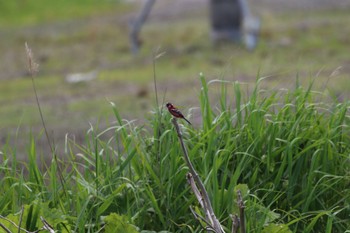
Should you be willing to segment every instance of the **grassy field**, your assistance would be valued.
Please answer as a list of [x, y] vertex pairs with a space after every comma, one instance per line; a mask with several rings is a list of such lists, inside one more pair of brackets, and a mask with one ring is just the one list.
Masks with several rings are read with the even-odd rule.
[[[263, 80], [258, 81], [252, 93], [247, 97], [240, 83], [220, 83], [221, 95], [216, 109], [212, 106], [208, 84], [205, 78], [201, 77], [202, 88], [199, 99], [203, 121], [199, 127], [181, 126], [190, 158], [206, 186], [215, 212], [227, 232], [233, 226], [228, 214], [239, 214], [235, 191], [241, 190], [244, 200], [247, 232], [345, 232], [349, 227], [350, 180], [349, 173], [349, 103], [330, 102], [324, 93], [314, 92], [311, 85], [306, 89], [297, 84], [292, 91], [271, 91], [259, 87]], [[104, 129], [90, 128], [83, 144], [77, 144], [69, 137], [66, 146], [66, 158], [58, 159], [54, 153], [50, 163], [44, 167], [45, 156], [37, 153], [39, 149], [33, 137], [30, 144], [28, 163], [22, 163], [17, 157], [15, 148], [5, 146], [2, 152], [0, 209], [1, 214], [18, 225], [22, 218], [24, 228], [33, 231], [43, 227], [39, 215], [45, 218], [54, 229], [64, 232], [137, 232], [141, 230], [175, 232], [201, 232], [200, 224], [194, 218], [189, 209], [192, 205], [199, 214], [203, 215], [185, 179], [188, 169], [184, 163], [175, 130], [170, 121], [170, 114], [156, 108], [152, 117], [142, 126], [122, 119], [118, 110], [113, 103], [116, 124]], [[0, 219], [1, 224], [13, 231], [18, 228], [4, 219]], [[18, 213], [23, 205], [23, 216]], [[235, 97], [225, 95], [232, 91]], [[112, 133], [108, 140], [103, 137]]]
[[73, 0], [75, 1], [63, 0], [49, 3], [44, 0], [37, 0], [33, 1], [27, 0], [14, 0], [12, 1], [2, 1], [0, 4], [0, 12], [1, 16], [0, 23], [1, 27], [24, 26], [40, 24], [44, 22], [54, 22], [60, 20], [69, 20], [89, 16], [93, 16], [102, 12], [108, 12], [120, 10], [121, 6], [117, 7], [118, 0]]
[[[42, 216], [59, 232], [113, 232], [121, 226], [120, 232], [147, 230], [177, 232], [200, 232], [199, 224], [188, 209], [190, 205], [199, 206], [187, 185], [185, 177], [188, 169], [184, 164], [179, 144], [168, 113], [155, 104], [153, 58], [154, 54], [165, 53], [155, 61], [159, 100], [175, 102], [189, 118], [195, 127], [183, 126], [184, 136], [194, 165], [204, 180], [218, 218], [228, 230], [232, 224], [228, 216], [238, 212], [235, 191], [239, 189], [243, 192], [246, 209], [247, 232], [345, 232], [349, 228], [350, 183], [349, 146], [349, 67], [348, 47], [350, 30], [348, 9], [340, 9], [288, 12], [279, 13], [261, 9], [262, 25], [260, 43], [255, 51], [249, 53], [240, 45], [228, 45], [213, 47], [209, 39], [207, 15], [201, 7], [194, 13], [175, 18], [155, 11], [142, 32], [143, 47], [137, 57], [130, 54], [128, 42], [128, 24], [133, 6], [111, 1], [60, 1], [60, 3], [18, 0], [0, 2], [0, 51], [0, 82], [0, 157], [1, 167], [0, 214], [18, 224], [22, 218], [22, 226], [31, 232], [43, 226], [38, 216]], [[39, 116], [31, 81], [26, 67], [25, 40], [29, 43], [41, 68], [35, 80], [48, 131], [56, 153], [50, 151]], [[69, 73], [97, 71], [97, 78], [89, 82], [72, 84], [64, 80]], [[0, 223], [9, 228], [12, 232], [17, 231], [8, 221], [0, 218]]]

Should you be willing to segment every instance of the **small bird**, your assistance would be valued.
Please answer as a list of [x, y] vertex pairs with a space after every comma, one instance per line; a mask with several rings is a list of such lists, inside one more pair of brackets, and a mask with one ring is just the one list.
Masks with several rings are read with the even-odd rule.
[[177, 118], [181, 118], [188, 122], [191, 126], [192, 125], [184, 116], [173, 104], [169, 103], [167, 103], [166, 106], [167, 107], [169, 112], [175, 117]]

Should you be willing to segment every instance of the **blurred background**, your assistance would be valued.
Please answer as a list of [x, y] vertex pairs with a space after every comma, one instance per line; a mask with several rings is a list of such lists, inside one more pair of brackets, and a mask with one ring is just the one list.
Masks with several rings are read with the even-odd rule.
[[[136, 120], [136, 124], [143, 124], [156, 106], [153, 79], [154, 75], [153, 62], [157, 56], [155, 64], [159, 98], [161, 103], [169, 101], [181, 106], [183, 111], [197, 125], [201, 122], [200, 114], [196, 110], [200, 90], [199, 73], [202, 72], [208, 81], [218, 79], [230, 82], [239, 81], [248, 87], [254, 84], [257, 77], [267, 77], [262, 84], [265, 89], [294, 88], [297, 76], [300, 82], [306, 85], [314, 80], [316, 89], [328, 92], [338, 100], [348, 100], [350, 84], [350, 0], [296, 0], [292, 1], [276, 0], [253, 0], [243, 1], [248, 7], [248, 13], [241, 14], [240, 25], [250, 21], [243, 17], [247, 14], [259, 24], [254, 32], [255, 46], [249, 47], [246, 41], [237, 39], [217, 41], [213, 16], [221, 15], [220, 11], [213, 14], [214, 1], [192, 0], [154, 0], [147, 19], [142, 25], [136, 39], [138, 49], [134, 52], [129, 35], [147, 1], [135, 0], [65, 0], [57, 1], [35, 0], [0, 0], [0, 149], [7, 145], [13, 145], [18, 149], [17, 154], [24, 157], [28, 149], [30, 135], [36, 138], [44, 151], [48, 150], [28, 70], [24, 44], [28, 43], [39, 66], [39, 72], [35, 78], [39, 99], [50, 136], [58, 147], [63, 149], [66, 136], [79, 143], [83, 140], [90, 127], [103, 129], [113, 124], [113, 114], [110, 102], [114, 102], [123, 117], [128, 120]], [[219, 85], [211, 85], [215, 106], [215, 95], [220, 89]]]

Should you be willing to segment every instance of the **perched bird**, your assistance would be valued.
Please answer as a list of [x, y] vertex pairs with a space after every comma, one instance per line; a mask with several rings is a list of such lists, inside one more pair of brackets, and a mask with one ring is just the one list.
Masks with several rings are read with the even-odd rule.
[[169, 112], [175, 117], [177, 118], [181, 118], [188, 122], [191, 126], [190, 120], [189, 122], [184, 116], [173, 104], [169, 103], [167, 103], [166, 106], [167, 107]]

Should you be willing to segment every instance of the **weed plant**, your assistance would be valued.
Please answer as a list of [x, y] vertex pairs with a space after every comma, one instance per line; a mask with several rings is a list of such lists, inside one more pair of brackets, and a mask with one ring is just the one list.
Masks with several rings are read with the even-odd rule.
[[[249, 95], [244, 94], [240, 83], [220, 83], [220, 97], [217, 101], [210, 97], [210, 86], [201, 75], [201, 89], [199, 99], [202, 122], [194, 127], [183, 124], [183, 133], [191, 160], [207, 188], [215, 213], [228, 232], [232, 225], [229, 215], [238, 213], [236, 191], [241, 189], [246, 207], [246, 222], [247, 232], [344, 232], [350, 228], [350, 192], [349, 103], [340, 103], [319, 92], [312, 91], [312, 84], [306, 89], [297, 84], [293, 90], [265, 90], [259, 87], [262, 80], [258, 80], [254, 89]], [[9, 220], [32, 232], [43, 226], [38, 217], [42, 216], [59, 232], [136, 232], [140, 231], [199, 232], [203, 230], [190, 212], [191, 205], [199, 212], [198, 204], [186, 181], [187, 168], [184, 163], [180, 146], [168, 114], [160, 107], [155, 109], [152, 115], [145, 125], [137, 125], [133, 122], [123, 120], [116, 105], [111, 103], [116, 121], [108, 128], [101, 131], [96, 127], [91, 127], [86, 134], [86, 144], [79, 145], [68, 139], [65, 147], [66, 157], [58, 156], [43, 168], [38, 164], [43, 164], [48, 155], [40, 154], [34, 137], [30, 138], [28, 149], [28, 163], [16, 160], [16, 148], [10, 148], [6, 143], [1, 150], [2, 158], [0, 170], [1, 181], [0, 198], [1, 224], [14, 232], [18, 230]], [[64, 183], [62, 188], [58, 166], [61, 170]], [[108, 139], [104, 136], [112, 132], [113, 136]], [[229, 93], [234, 93], [232, 98]]]

